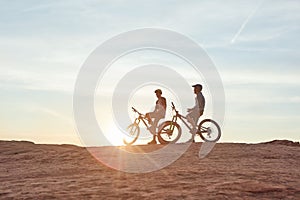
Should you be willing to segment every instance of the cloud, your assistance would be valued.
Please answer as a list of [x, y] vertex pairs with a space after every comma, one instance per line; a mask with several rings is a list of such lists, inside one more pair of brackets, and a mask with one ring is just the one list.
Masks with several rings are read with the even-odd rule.
[[73, 92], [73, 88], [76, 76], [71, 74], [63, 73], [56, 74], [55, 72], [48, 72], [40, 73], [32, 71], [27, 71], [11, 69], [7, 70], [0, 69], [0, 89], [24, 89], [29, 90], [52, 91], [66, 92], [70, 93]]
[[300, 103], [300, 96], [296, 96], [289, 98], [289, 102], [294, 103]]
[[50, 115], [63, 121], [72, 126], [74, 126], [74, 122], [73, 122], [72, 118], [68, 117], [65, 115], [55, 110], [44, 107], [34, 107], [35, 112], [36, 111], [39, 111]]
[[299, 75], [296, 73], [291, 74], [289, 71], [281, 72], [282, 73], [277, 72], [277, 73], [273, 71], [272, 73], [266, 70], [254, 70], [250, 71], [250, 70], [237, 71], [227, 70], [227, 71], [222, 73], [222, 78], [225, 84], [232, 85], [253, 84], [275, 84], [295, 86], [300, 86], [300, 82]]

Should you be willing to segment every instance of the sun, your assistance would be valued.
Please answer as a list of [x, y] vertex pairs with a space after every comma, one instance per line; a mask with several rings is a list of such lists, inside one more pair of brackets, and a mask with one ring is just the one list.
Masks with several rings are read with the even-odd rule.
[[105, 130], [105, 134], [104, 134], [108, 141], [110, 142], [111, 146], [123, 146], [124, 144], [123, 142], [124, 134], [118, 127], [113, 124], [111, 124], [108, 128], [106, 132]]

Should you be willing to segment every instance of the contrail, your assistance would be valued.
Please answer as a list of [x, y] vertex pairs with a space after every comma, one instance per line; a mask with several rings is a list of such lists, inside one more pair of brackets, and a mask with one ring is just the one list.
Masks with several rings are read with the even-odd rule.
[[241, 26], [237, 33], [234, 36], [231, 41], [231, 44], [233, 44], [237, 38], [238, 38], [240, 34], [243, 30], [247, 24], [257, 11], [260, 7], [264, 1], [265, 0], [262, 0], [252, 11], [248, 16]]

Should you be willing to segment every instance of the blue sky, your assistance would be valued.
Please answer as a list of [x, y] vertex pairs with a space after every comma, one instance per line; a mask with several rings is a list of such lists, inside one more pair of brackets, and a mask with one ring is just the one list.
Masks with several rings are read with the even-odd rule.
[[40, 143], [67, 143], [80, 144], [73, 120], [72, 109], [72, 95], [77, 74], [81, 66], [90, 53], [100, 44], [113, 36], [125, 31], [146, 27], [164, 28], [176, 31], [190, 37], [205, 49], [216, 65], [224, 84], [226, 99], [226, 113], [222, 139], [223, 142], [257, 142], [275, 139], [283, 139], [300, 140], [300, 129], [298, 125], [300, 118], [300, 55], [300, 2], [296, 0], [285, 0], [225, 1], [166, 1], [34, 1], [0, 1], [0, 78], [1, 110], [0, 139], [30, 140]]

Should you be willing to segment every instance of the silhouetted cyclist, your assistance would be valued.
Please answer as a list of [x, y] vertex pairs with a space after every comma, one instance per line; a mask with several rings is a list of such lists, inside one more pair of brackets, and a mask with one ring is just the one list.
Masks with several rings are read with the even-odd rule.
[[191, 132], [193, 135], [196, 130], [197, 130], [196, 128], [198, 121], [199, 117], [203, 115], [205, 104], [205, 99], [202, 93], [202, 85], [200, 84], [196, 84], [191, 87], [194, 87], [194, 92], [196, 95], [195, 102], [195, 106], [192, 108], [188, 108], [187, 110], [188, 114], [186, 115], [187, 121], [191, 124], [193, 128]]
[[[155, 90], [155, 92], [157, 99], [154, 111], [152, 112], [146, 113], [146, 115], [145, 116], [148, 121], [148, 123], [152, 125], [149, 129], [151, 130], [149, 131], [153, 134], [153, 138], [152, 141], [147, 144], [156, 144], [156, 130], [159, 120], [165, 117], [166, 109], [166, 101], [165, 97], [162, 97], [162, 91], [159, 89]], [[152, 121], [153, 118], [153, 123]]]

